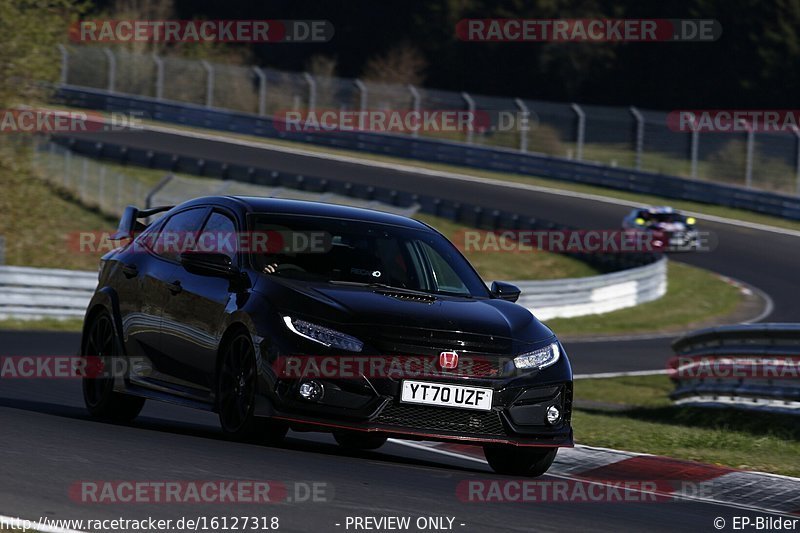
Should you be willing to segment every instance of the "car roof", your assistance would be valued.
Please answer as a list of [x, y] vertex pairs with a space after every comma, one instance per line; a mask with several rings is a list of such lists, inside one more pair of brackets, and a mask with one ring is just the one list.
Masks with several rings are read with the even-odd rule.
[[243, 210], [248, 213], [268, 213], [328, 217], [394, 225], [417, 229], [431, 229], [428, 225], [413, 219], [402, 216], [370, 209], [319, 202], [267, 197], [243, 196], [208, 196], [194, 199], [179, 205], [184, 208], [193, 205], [217, 205], [236, 210]]

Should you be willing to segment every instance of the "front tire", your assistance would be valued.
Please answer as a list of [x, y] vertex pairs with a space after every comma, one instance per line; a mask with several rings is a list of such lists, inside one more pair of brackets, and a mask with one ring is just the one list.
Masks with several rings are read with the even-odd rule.
[[532, 477], [542, 476], [552, 464], [559, 448], [517, 447], [493, 447], [485, 446], [484, 453], [487, 461], [492, 469], [499, 474], [503, 474]]
[[233, 337], [224, 348], [217, 382], [217, 405], [220, 423], [224, 434], [231, 439], [243, 441], [261, 440], [270, 445], [280, 444], [289, 429], [285, 424], [267, 419], [257, 418], [254, 413], [257, 384], [257, 374], [254, 349], [249, 336], [243, 332]]
[[[98, 376], [93, 372], [87, 372], [82, 381], [82, 386], [84, 402], [91, 416], [116, 422], [130, 422], [138, 416], [145, 403], [145, 399], [116, 392], [113, 390], [114, 376]], [[104, 311], [94, 317], [89, 325], [83, 345], [83, 356], [95, 358], [101, 365], [85, 365], [100, 371], [113, 371], [113, 359], [119, 356], [119, 343], [114, 330], [110, 315]]]

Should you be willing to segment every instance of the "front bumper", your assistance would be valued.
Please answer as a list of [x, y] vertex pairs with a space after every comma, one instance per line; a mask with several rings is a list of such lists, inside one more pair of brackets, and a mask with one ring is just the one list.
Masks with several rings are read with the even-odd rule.
[[[404, 403], [399, 400], [402, 380], [343, 381], [317, 380], [324, 386], [326, 393], [320, 401], [302, 400], [297, 393], [301, 380], [276, 382], [271, 412], [257, 414], [287, 421], [295, 430], [322, 431], [346, 430], [383, 433], [391, 436], [414, 440], [431, 440], [481, 444], [503, 444], [521, 446], [573, 446], [573, 435], [571, 425], [572, 399], [572, 379], [545, 383], [535, 377], [528, 376], [501, 380], [455, 380], [431, 379], [430, 382], [491, 387], [494, 391], [492, 407], [490, 411]], [[558, 423], [550, 426], [545, 419], [545, 411], [554, 404], [563, 415]]]

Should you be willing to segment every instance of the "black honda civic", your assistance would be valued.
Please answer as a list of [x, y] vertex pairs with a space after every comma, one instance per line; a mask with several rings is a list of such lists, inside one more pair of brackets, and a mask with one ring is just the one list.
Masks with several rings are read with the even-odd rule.
[[83, 381], [84, 400], [92, 416], [126, 422], [137, 416], [148, 398], [217, 412], [224, 434], [234, 438], [279, 442], [288, 430], [332, 432], [340, 446], [374, 450], [391, 437], [482, 445], [491, 468], [501, 473], [541, 476], [554, 460], [558, 447], [571, 446], [572, 371], [565, 350], [553, 333], [516, 301], [520, 290], [507, 283], [493, 282], [490, 290], [457, 248], [438, 232], [420, 221], [382, 212], [330, 204], [256, 197], [205, 197], [174, 206], [142, 210], [127, 207], [114, 240], [120, 245], [101, 259], [98, 286], [85, 315], [81, 354], [99, 361], [104, 371], [86, 375]]

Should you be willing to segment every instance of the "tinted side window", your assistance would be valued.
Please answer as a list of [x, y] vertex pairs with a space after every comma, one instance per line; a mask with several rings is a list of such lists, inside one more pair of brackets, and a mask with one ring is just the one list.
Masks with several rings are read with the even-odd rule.
[[238, 237], [236, 233], [236, 226], [232, 219], [222, 213], [214, 212], [208, 219], [198, 240], [198, 249], [201, 251], [210, 251], [222, 253], [230, 257], [233, 264], [237, 264]]
[[153, 247], [153, 251], [163, 258], [177, 262], [181, 252], [193, 249], [198, 234], [207, 212], [207, 208], [201, 207], [180, 212], [170, 217], [162, 227]]

